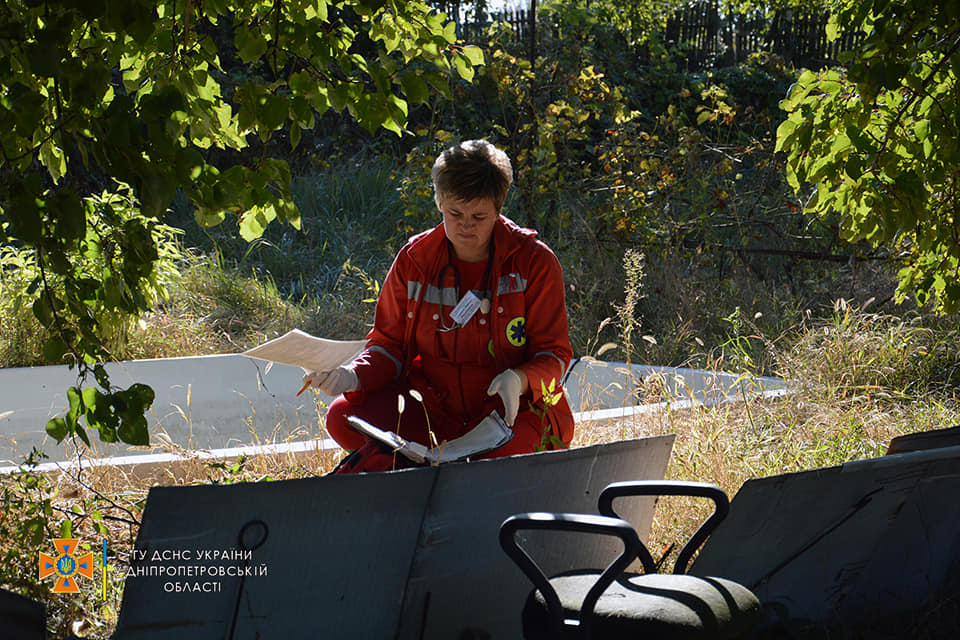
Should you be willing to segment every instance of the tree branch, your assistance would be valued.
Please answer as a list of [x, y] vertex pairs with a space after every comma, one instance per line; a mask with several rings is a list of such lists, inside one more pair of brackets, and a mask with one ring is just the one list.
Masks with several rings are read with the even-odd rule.
[[939, 62], [933, 67], [928, 75], [922, 82], [921, 86], [918, 90], [910, 92], [910, 96], [901, 107], [896, 116], [889, 124], [885, 135], [878, 150], [875, 158], [869, 169], [874, 170], [880, 158], [894, 134], [896, 127], [900, 123], [907, 111], [917, 99], [919, 96], [924, 94], [928, 85], [946, 63], [950, 63], [953, 54], [960, 50], [960, 35], [959, 33], [953, 44], [947, 52], [943, 54]]

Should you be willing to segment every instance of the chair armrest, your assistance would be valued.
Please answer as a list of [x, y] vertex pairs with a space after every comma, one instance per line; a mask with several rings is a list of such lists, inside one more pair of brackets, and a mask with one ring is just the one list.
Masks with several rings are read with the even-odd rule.
[[[621, 497], [636, 496], [658, 496], [663, 495], [701, 497], [714, 501], [714, 512], [698, 529], [682, 549], [675, 564], [673, 573], [685, 573], [687, 565], [695, 552], [725, 518], [729, 511], [729, 501], [724, 491], [716, 485], [701, 482], [658, 480], [654, 481], [628, 481], [612, 483], [603, 489], [598, 500], [598, 511], [606, 517], [619, 517], [612, 505], [614, 500]], [[653, 572], [653, 562], [648, 566], [641, 554], [640, 558], [644, 565], [645, 572]]]
[[[503, 522], [499, 531], [499, 543], [506, 553], [526, 575], [544, 597], [557, 634], [562, 629], [565, 619], [559, 597], [547, 577], [528, 553], [517, 542], [515, 533], [525, 530], [543, 530], [566, 531], [615, 536], [623, 542], [625, 548], [601, 573], [584, 598], [580, 608], [580, 626], [587, 627], [597, 601], [602, 594], [637, 556], [639, 550], [644, 548], [636, 532], [629, 523], [620, 518], [581, 514], [530, 512], [513, 515]], [[586, 633], [590, 632], [586, 629], [582, 629]]]

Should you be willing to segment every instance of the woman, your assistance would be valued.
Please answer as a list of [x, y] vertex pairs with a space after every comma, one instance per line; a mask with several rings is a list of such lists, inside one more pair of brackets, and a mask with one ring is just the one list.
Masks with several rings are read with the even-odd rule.
[[[309, 372], [303, 379], [336, 398], [325, 417], [328, 433], [345, 449], [360, 449], [366, 442], [345, 420], [351, 415], [431, 447], [464, 434], [495, 409], [515, 431], [510, 442], [482, 457], [498, 457], [568, 446], [573, 434], [573, 417], [565, 398], [559, 393], [561, 380], [571, 358], [561, 265], [550, 249], [535, 238], [536, 232], [519, 227], [499, 214], [514, 176], [507, 154], [480, 139], [450, 147], [437, 158], [432, 171], [436, 203], [444, 218], [441, 224], [410, 239], [397, 256], [383, 284], [365, 351], [350, 363], [328, 373]], [[404, 395], [406, 410], [398, 415], [397, 395]], [[372, 470], [369, 465], [353, 465], [360, 470]]]

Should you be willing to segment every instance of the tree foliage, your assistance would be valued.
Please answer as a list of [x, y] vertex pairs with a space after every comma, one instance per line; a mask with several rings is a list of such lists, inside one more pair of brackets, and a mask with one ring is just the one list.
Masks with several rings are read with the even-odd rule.
[[960, 306], [960, 42], [960, 1], [928, 2], [921, 0], [860, 0], [843, 2], [832, 17], [828, 34], [835, 39], [845, 29], [863, 29], [867, 37], [848, 55], [849, 69], [803, 73], [780, 106], [790, 115], [779, 127], [777, 149], [788, 153], [788, 180], [798, 190], [815, 185], [805, 210], [820, 216], [839, 216], [844, 238], [892, 248], [903, 259], [898, 292], [900, 300], [912, 291], [921, 305], [932, 299], [939, 310], [951, 312]]
[[[453, 24], [421, 2], [374, 0], [243, 0], [9, 0], [0, 11], [0, 243], [34, 250], [37, 274], [30, 287], [35, 315], [52, 333], [44, 352], [77, 366], [81, 383], [69, 390], [66, 415], [50, 421], [47, 430], [59, 440], [73, 433], [87, 440], [83, 424], [99, 430], [102, 440], [145, 444], [147, 436], [143, 414], [154, 396], [143, 384], [115, 390], [99, 363], [107, 359], [102, 314], [135, 315], [150, 307], [157, 293], [158, 223], [178, 190], [188, 196], [203, 227], [231, 220], [245, 239], [254, 240], [274, 219], [298, 225], [299, 213], [290, 196], [290, 168], [278, 155], [279, 149], [296, 146], [324, 112], [347, 113], [369, 130], [404, 131], [410, 104], [425, 103], [434, 92], [448, 93], [451, 77], [471, 79], [483, 56], [478, 48], [457, 45]], [[88, 373], [93, 373], [98, 387], [81, 388]], [[110, 193], [122, 193], [120, 205]]]

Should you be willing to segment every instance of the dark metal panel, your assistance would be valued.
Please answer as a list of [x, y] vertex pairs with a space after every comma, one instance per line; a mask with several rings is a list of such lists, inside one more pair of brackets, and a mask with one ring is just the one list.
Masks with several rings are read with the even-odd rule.
[[4, 640], [46, 640], [45, 609], [43, 604], [28, 598], [0, 588], [0, 637]]
[[[147, 640], [236, 639], [338, 638], [457, 637], [462, 629], [481, 629], [495, 637], [518, 637], [520, 606], [530, 587], [498, 547], [497, 534], [500, 523], [515, 511], [566, 510], [596, 512], [596, 499], [603, 486], [615, 480], [662, 477], [669, 458], [673, 435], [578, 449], [393, 472], [221, 486], [152, 488], [135, 547], [134, 571], [163, 571], [162, 575], [128, 576], [115, 639]], [[183, 584], [202, 584], [216, 579], [182, 572], [265, 566], [267, 575], [219, 577], [220, 589], [210, 592], [184, 591]], [[653, 502], [636, 501], [635, 524], [644, 532], [649, 528]], [[604, 547], [579, 548], [565, 560], [592, 560]], [[565, 555], [556, 547], [549, 549], [557, 560]], [[249, 559], [231, 556], [250, 548]], [[226, 561], [208, 557], [215, 552], [229, 557]], [[245, 526], [247, 534], [242, 545], [237, 538]]]
[[[527, 511], [568, 511], [597, 514], [597, 499], [601, 490], [614, 480], [663, 479], [674, 439], [673, 435], [594, 446], [575, 450], [443, 466], [429, 505], [407, 591], [399, 637], [404, 639], [501, 638], [514, 640], [521, 637], [520, 610], [531, 585], [498, 546], [499, 525], [511, 514]], [[593, 537], [587, 545], [569, 545], [570, 540], [547, 534], [532, 545], [539, 550], [538, 561], [551, 572], [574, 567], [605, 566], [617, 554], [619, 544], [610, 539]], [[632, 522], [644, 539], [649, 531], [654, 503], [652, 498], [624, 502], [624, 517]], [[539, 532], [529, 532], [528, 540]]]
[[[238, 534], [247, 523], [259, 520], [267, 525], [266, 541], [251, 552], [250, 567], [265, 567], [268, 574], [245, 577], [237, 606], [240, 579], [234, 575], [221, 578], [155, 576], [127, 578], [116, 638], [136, 640], [234, 638], [390, 638], [396, 630], [403, 593], [428, 495], [438, 472], [433, 468], [391, 473], [320, 477], [311, 479], [218, 486], [152, 488], [134, 549], [145, 555], [140, 567], [243, 566], [243, 561], [215, 562], [208, 558], [196, 561], [198, 550], [229, 552], [238, 549]], [[167, 583], [202, 582], [220, 579], [221, 591], [209, 593], [168, 592]], [[162, 553], [191, 550], [191, 559], [162, 561]], [[264, 532], [260, 524], [248, 529], [248, 546], [254, 546]]]
[[[764, 629], [787, 631], [790, 637], [818, 638], [855, 637], [886, 638], [911, 637], [951, 637], [960, 623], [960, 501], [960, 446], [891, 456], [806, 472], [747, 481], [732, 501], [730, 515], [708, 542], [690, 572], [731, 578], [752, 589], [765, 606]], [[916, 635], [924, 625], [931, 625], [924, 634]]]
[[960, 426], [908, 434], [891, 439], [886, 455], [891, 455], [915, 451], [948, 447], [960, 446]]

